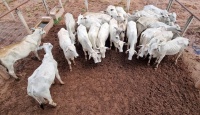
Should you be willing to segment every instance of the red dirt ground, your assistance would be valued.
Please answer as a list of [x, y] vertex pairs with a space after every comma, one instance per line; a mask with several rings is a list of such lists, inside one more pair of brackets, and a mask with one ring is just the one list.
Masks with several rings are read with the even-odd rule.
[[[156, 72], [151, 66], [147, 66], [147, 60], [138, 60], [134, 57], [132, 61], [127, 61], [127, 55], [123, 53], [119, 53], [112, 50], [106, 52], [106, 57], [100, 64], [94, 64], [93, 60], [85, 61], [81, 46], [77, 46], [77, 50], [80, 56], [76, 60], [77, 66], [72, 65], [73, 71], [69, 73], [69, 67], [62, 51], [58, 43], [57, 33], [61, 27], [65, 27], [61, 21], [60, 25], [54, 25], [47, 36], [41, 42], [49, 42], [53, 44], [53, 55], [58, 64], [58, 68], [61, 77], [65, 84], [66, 85], [60, 85], [56, 79], [56, 85], [52, 85], [51, 90], [51, 94], [53, 99], [58, 105], [55, 109], [47, 105], [44, 110], [40, 109], [38, 103], [33, 98], [28, 96], [26, 91], [27, 85], [27, 79], [41, 63], [35, 57], [32, 53], [27, 57], [19, 61], [15, 64], [16, 72], [22, 80], [18, 81], [18, 82], [11, 78], [7, 80], [0, 79], [0, 115], [9, 114], [64, 114], [68, 114], [72, 115], [77, 114], [81, 114], [85, 115], [92, 114], [103, 114], [101, 115], [110, 114], [115, 115], [119, 114], [121, 115], [150, 114], [184, 114], [199, 115], [200, 111], [200, 98], [197, 90], [194, 86], [193, 80], [191, 76], [191, 72], [188, 68], [188, 66], [185, 62], [183, 56], [179, 60], [177, 65], [174, 65], [175, 56], [167, 56], [161, 63], [158, 70]], [[84, 12], [84, 6], [81, 0], [67, 4], [66, 3], [65, 10], [70, 12], [77, 17], [80, 12]], [[109, 2], [91, 2], [90, 7], [92, 11], [97, 11], [105, 9]], [[146, 3], [142, 1], [133, 1], [138, 3], [140, 5], [132, 4], [131, 8], [132, 10], [140, 7]], [[187, 33], [188, 37], [192, 36], [192, 38], [198, 37], [191, 29]], [[42, 58], [45, 52], [41, 51], [39, 53]], [[190, 58], [192, 57], [186, 56]], [[197, 60], [198, 64], [199, 60]]]

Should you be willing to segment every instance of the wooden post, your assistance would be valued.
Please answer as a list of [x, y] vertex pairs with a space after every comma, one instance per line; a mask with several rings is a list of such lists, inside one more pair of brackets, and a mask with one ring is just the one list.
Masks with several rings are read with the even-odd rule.
[[85, 0], [85, 5], [87, 13], [88, 11], [88, 0]]
[[194, 16], [192, 14], [188, 19], [183, 29], [183, 31], [181, 35], [184, 36], [184, 35], [191, 23], [194, 18]]
[[50, 12], [48, 6], [46, 2], [46, 0], [42, 0], [46, 10], [48, 16], [49, 14], [50, 16]]
[[27, 24], [20, 10], [18, 9], [15, 10], [15, 11], [20, 19], [21, 23], [22, 22], [26, 29], [29, 34], [33, 34], [32, 33]]
[[63, 8], [62, 0], [59, 0], [59, 5], [60, 3], [61, 8]]
[[[7, 0], [2, 0], [4, 4], [10, 12], [10, 10], [11, 10], [7, 2], [5, 1]], [[11, 12], [11, 17], [12, 17], [14, 21], [16, 21], [15, 18], [14, 14]]]
[[127, 7], [126, 5], [127, 9], [126, 8], [127, 12], [128, 14], [129, 12], [130, 4], [130, 0], [127, 0]]
[[166, 11], [167, 9], [168, 13], [174, 0], [169, 0], [169, 1]]

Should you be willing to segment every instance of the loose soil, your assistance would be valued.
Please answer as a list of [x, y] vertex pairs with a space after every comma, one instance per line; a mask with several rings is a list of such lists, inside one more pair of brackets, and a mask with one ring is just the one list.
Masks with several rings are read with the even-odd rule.
[[[123, 53], [115, 52], [114, 48], [106, 52], [106, 57], [101, 63], [95, 64], [92, 59], [87, 61], [84, 59], [84, 55], [80, 45], [75, 45], [80, 56], [75, 60], [77, 65], [72, 66], [73, 71], [69, 73], [69, 67], [58, 42], [57, 33], [61, 27], [65, 27], [63, 20], [62, 20], [59, 25], [55, 25], [41, 42], [49, 42], [53, 44], [53, 55], [58, 64], [58, 69], [61, 77], [65, 84], [66, 85], [60, 85], [58, 81], [51, 87], [51, 94], [53, 99], [58, 105], [56, 108], [46, 105], [44, 110], [40, 109], [39, 104], [31, 97], [27, 95], [27, 79], [41, 63], [41, 62], [36, 59], [32, 52], [28, 57], [18, 61], [15, 65], [16, 74], [22, 79], [20, 81], [16, 81], [12, 78], [5, 80], [1, 78], [0, 81], [0, 115], [9, 114], [46, 114], [50, 115], [57, 114], [71, 114], [69, 115], [80, 114], [86, 115], [91, 114], [117, 114], [124, 115], [131, 114], [129, 115], [142, 114], [186, 114], [199, 115], [200, 111], [200, 99], [198, 90], [195, 87], [194, 81], [192, 77], [193, 70], [196, 68], [195, 64], [199, 62], [199, 57], [191, 55], [192, 51], [190, 47], [178, 61], [178, 65], [174, 65], [175, 56], [166, 56], [161, 63], [157, 71], [153, 70], [153, 63], [151, 66], [147, 66], [147, 59], [141, 59], [137, 60], [135, 56], [134, 56], [132, 61], [127, 60], [127, 54]], [[84, 5], [82, 0], [75, 2], [71, 0], [71, 2], [65, 5], [65, 11], [74, 14], [75, 18], [77, 18], [78, 14], [84, 12]], [[104, 10], [107, 5], [112, 3], [104, 0], [97, 1], [89, 0], [90, 2], [89, 7], [91, 11], [97, 11]], [[141, 8], [147, 3], [143, 1], [136, 0], [131, 5], [131, 10], [135, 10]], [[198, 38], [198, 30], [190, 29], [185, 36], [191, 39]], [[168, 4], [167, 2], [163, 0], [163, 4], [157, 4], [161, 6]], [[44, 53], [43, 51], [39, 51], [40, 57], [43, 57]], [[115, 5], [119, 4], [124, 6], [124, 3], [120, 2], [115, 2]], [[185, 3], [192, 4], [192, 3], [181, 0]], [[194, 60], [187, 64], [188, 60]], [[200, 5], [195, 3], [195, 7]], [[151, 2], [154, 0], [150, 0], [147, 2]], [[200, 74], [197, 73], [196, 77]]]

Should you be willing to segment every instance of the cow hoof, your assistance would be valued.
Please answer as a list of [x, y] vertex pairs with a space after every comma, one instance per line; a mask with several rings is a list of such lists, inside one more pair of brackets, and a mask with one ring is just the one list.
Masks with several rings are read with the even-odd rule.
[[44, 111], [44, 104], [42, 104], [44, 103], [40, 104], [40, 109], [41, 107]]
[[20, 81], [20, 78], [15, 78], [16, 81]]
[[64, 85], [66, 83], [62, 82], [61, 81], [61, 85]]
[[157, 67], [155, 67], [154, 69], [156, 72], [157, 68]]
[[150, 66], [149, 62], [147, 65], [148, 66]]
[[58, 105], [55, 103], [50, 104], [54, 107], [56, 107]]

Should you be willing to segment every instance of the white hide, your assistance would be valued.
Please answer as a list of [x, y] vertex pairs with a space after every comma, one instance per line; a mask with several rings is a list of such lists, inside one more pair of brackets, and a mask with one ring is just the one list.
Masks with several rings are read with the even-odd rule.
[[117, 19], [118, 14], [115, 6], [111, 5], [109, 5], [106, 10], [106, 13], [112, 17], [116, 19]]
[[123, 52], [123, 46], [125, 42], [121, 41], [119, 36], [120, 34], [120, 32], [118, 28], [118, 24], [116, 20], [113, 18], [112, 20], [111, 18], [109, 25], [111, 26], [109, 27], [110, 33], [110, 49], [112, 47], [112, 43], [114, 43], [115, 48], [118, 48], [119, 50], [119, 52]]
[[[175, 61], [175, 65], [176, 64], [178, 59], [184, 50], [189, 44], [189, 40], [186, 38], [180, 37], [178, 37], [174, 39], [167, 42], [162, 42], [162, 43], [157, 45], [157, 47], [155, 47], [155, 51], [157, 48], [158, 54], [158, 56], [156, 62], [157, 63], [156, 68], [158, 68], [158, 66], [162, 60], [165, 56], [166, 55], [174, 55], [178, 53], [178, 55]], [[154, 50], [153, 48], [152, 50]]]
[[80, 24], [84, 25], [87, 29], [88, 30], [89, 30], [92, 24], [97, 23], [101, 24], [103, 22], [101, 20], [95, 17], [91, 16], [84, 16], [80, 14], [78, 17], [78, 19], [77, 24], [80, 25]]
[[96, 43], [96, 44], [100, 51], [102, 58], [105, 58], [106, 49], [107, 49], [109, 48], [105, 47], [106, 40], [108, 39], [109, 33], [109, 24], [108, 23], [104, 23], [100, 28], [98, 35], [98, 37]]
[[84, 17], [87, 16], [101, 20], [102, 23], [105, 23], [106, 21], [108, 24], [111, 19], [111, 16], [107, 14], [101, 13], [89, 12], [85, 12], [87, 13], [83, 14]]
[[35, 54], [38, 59], [40, 60], [39, 55], [38, 57], [37, 49], [39, 46], [41, 42], [42, 35], [46, 33], [45, 32], [42, 28], [38, 28], [31, 34], [26, 36], [21, 42], [9, 45], [1, 49], [0, 50], [0, 62], [4, 67], [8, 69], [9, 74], [16, 79], [19, 79], [16, 75], [14, 71], [14, 63], [18, 60], [27, 57], [31, 51], [34, 51]]
[[137, 32], [136, 23], [132, 21], [130, 21], [129, 23], [128, 21], [127, 30], [127, 35], [128, 41], [128, 45], [127, 50], [128, 48], [127, 52], [129, 52], [129, 55], [128, 60], [132, 60], [132, 56], [135, 54], [137, 54], [137, 52], [135, 51], [137, 40]]
[[71, 39], [73, 44], [75, 44], [75, 26], [76, 24], [72, 14], [68, 13], [66, 13], [64, 17], [65, 17], [65, 21], [66, 27], [69, 33], [69, 35]]
[[77, 54], [76, 48], [73, 43], [73, 42], [69, 37], [69, 32], [63, 28], [62, 27], [58, 33], [59, 43], [59, 44], [63, 51], [66, 59], [67, 59], [69, 66], [71, 72], [72, 70], [71, 63], [70, 59], [71, 60], [74, 62], [74, 66], [75, 64], [74, 58], [76, 58], [78, 57], [78, 52]]
[[96, 46], [96, 41], [98, 36], [99, 30], [101, 26], [99, 23], [93, 23], [90, 28], [88, 34], [89, 39], [92, 45], [93, 49], [94, 49], [98, 48]]
[[82, 46], [85, 56], [86, 61], [87, 59], [87, 55], [86, 51], [88, 52], [89, 58], [90, 59], [92, 57], [94, 61], [94, 63], [98, 63], [101, 62], [101, 56], [97, 54], [99, 53], [97, 52], [93, 49], [92, 50], [92, 45], [88, 37], [87, 31], [85, 26], [81, 25], [79, 25], [77, 29], [78, 39], [78, 40]]
[[57, 63], [53, 57], [51, 50], [52, 50], [53, 46], [49, 43], [44, 43], [43, 46], [40, 47], [41, 50], [43, 47], [46, 53], [43, 58], [42, 63], [33, 73], [28, 79], [28, 84], [27, 91], [28, 95], [32, 97], [40, 104], [41, 108], [43, 108], [43, 104], [47, 103], [46, 102], [45, 99], [47, 99], [50, 105], [55, 106], [57, 105], [52, 99], [50, 92], [50, 88], [53, 83], [54, 83], [55, 75], [58, 80], [59, 80], [61, 84], [65, 84], [64, 83], [61, 79], [57, 68]]

